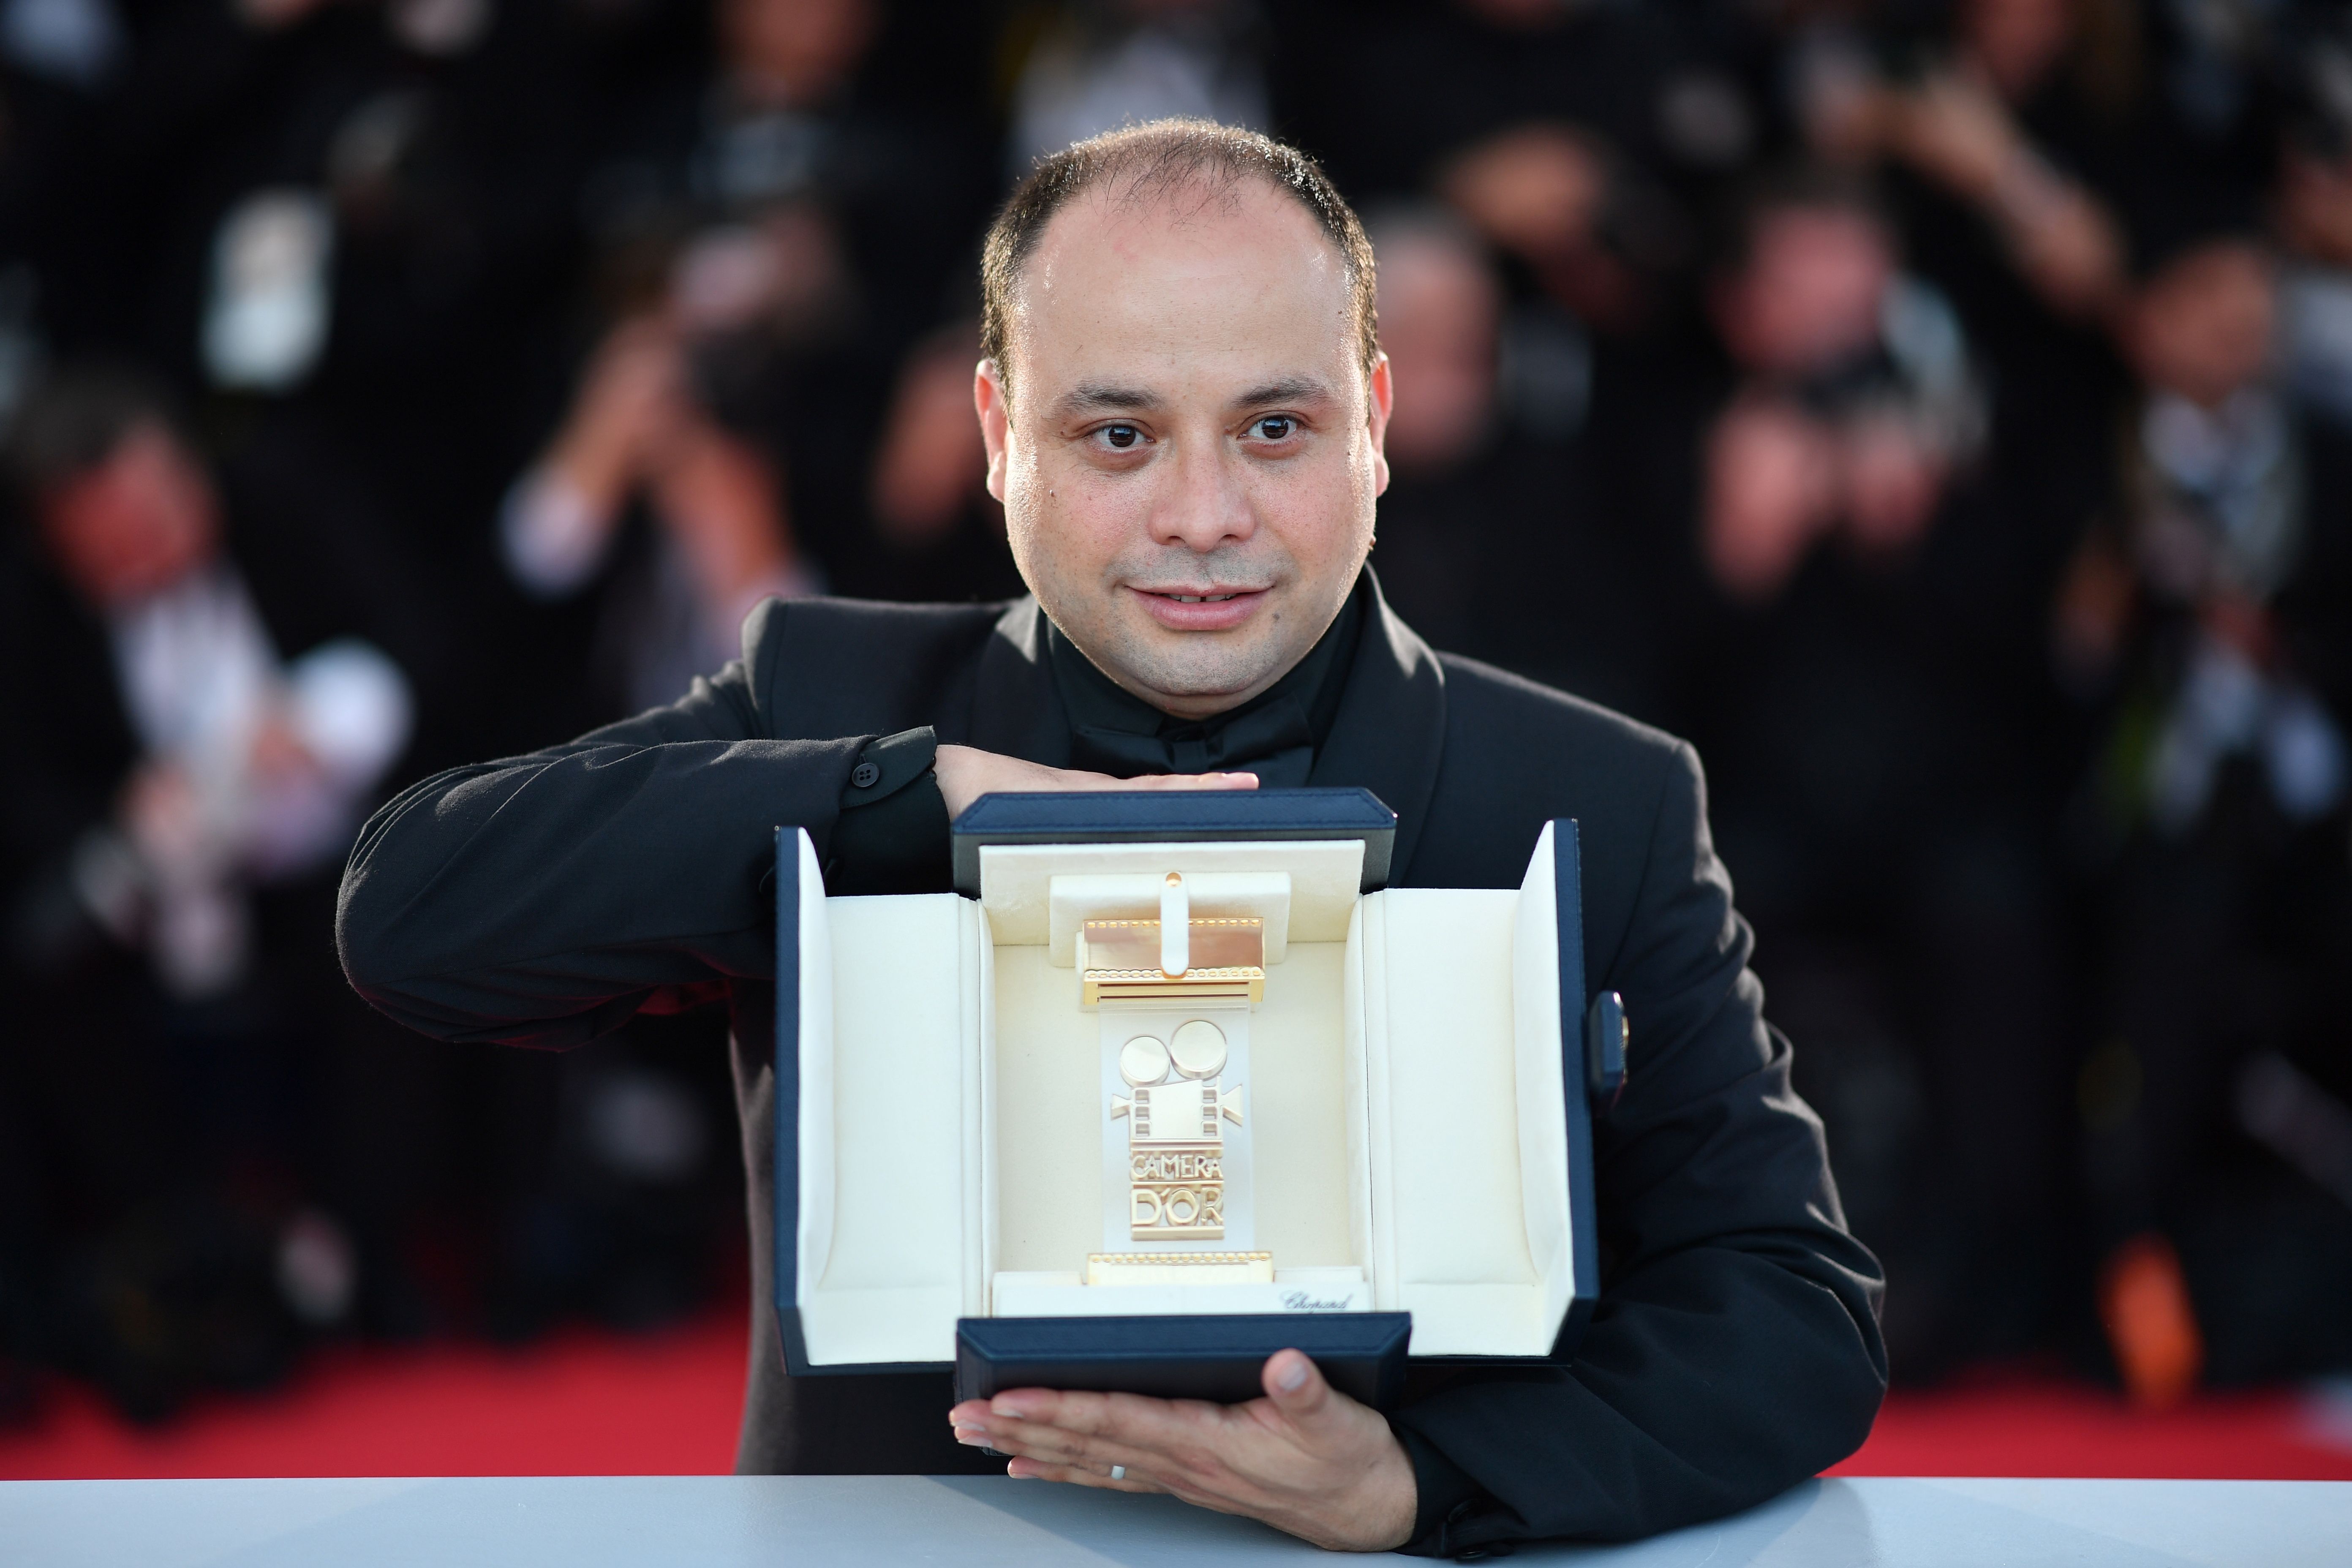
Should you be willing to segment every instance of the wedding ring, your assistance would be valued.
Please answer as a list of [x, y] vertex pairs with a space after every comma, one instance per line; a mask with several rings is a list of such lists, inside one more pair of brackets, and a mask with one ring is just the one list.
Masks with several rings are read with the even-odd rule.
[[1108, 1478], [1116, 1481], [1122, 1480], [1126, 1478], [1126, 1468], [1122, 1465], [1115, 1464], [1110, 1470]]

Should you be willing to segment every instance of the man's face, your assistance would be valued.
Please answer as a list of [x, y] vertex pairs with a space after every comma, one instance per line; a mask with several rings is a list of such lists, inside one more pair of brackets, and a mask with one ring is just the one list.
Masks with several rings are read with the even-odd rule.
[[1444, 470], [1470, 455], [1486, 430], [1495, 404], [1499, 290], [1486, 258], [1466, 239], [1407, 228], [1379, 240], [1379, 304], [1381, 342], [1404, 378], [1407, 397], [1390, 420], [1386, 439], [1393, 458], [1407, 469]]
[[42, 529], [55, 560], [87, 601], [101, 608], [127, 604], [170, 586], [211, 557], [219, 544], [218, 506], [211, 481], [177, 437], [159, 423], [145, 423], [130, 429], [103, 460], [42, 497], [39, 511]]
[[981, 365], [975, 393], [989, 456], [989, 489], [1004, 504], [1014, 560], [1048, 615], [1094, 663], [1131, 692], [1180, 717], [1202, 717], [1234, 707], [1273, 685], [1317, 642], [1349, 593], [1372, 541], [1375, 502], [1389, 479], [1381, 447], [1389, 405], [1388, 367], [1362, 374], [1343, 258], [1294, 198], [1253, 179], [1220, 194], [1195, 189], [1129, 205], [1112, 188], [1087, 192], [1055, 216], [1024, 268], [1013, 303], [1011, 398], [994, 363]]
[[1833, 208], [1790, 207], [1760, 214], [1756, 221], [1748, 263], [1717, 295], [1717, 321], [1735, 357], [1753, 372], [1800, 377], [1822, 371], [1870, 347], [1878, 339], [1882, 304], [1895, 260], [1885, 235], [1876, 223], [1862, 213]]
[[720, 0], [718, 14], [719, 29], [725, 51], [746, 89], [803, 104], [830, 93], [854, 69], [873, 37], [878, 19], [874, 0]]
[[2151, 384], [2210, 407], [2264, 375], [2273, 352], [2276, 309], [2275, 279], [2268, 253], [2250, 241], [2221, 240], [2198, 247], [2166, 265], [2144, 289], [2134, 310], [2127, 340], [2137, 369]]

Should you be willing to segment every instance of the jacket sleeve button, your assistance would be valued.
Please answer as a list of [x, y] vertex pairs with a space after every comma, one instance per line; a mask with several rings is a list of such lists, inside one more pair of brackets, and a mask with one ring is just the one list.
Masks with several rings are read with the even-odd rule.
[[856, 763], [850, 775], [850, 781], [856, 787], [863, 789], [871, 787], [881, 776], [881, 769], [870, 760]]

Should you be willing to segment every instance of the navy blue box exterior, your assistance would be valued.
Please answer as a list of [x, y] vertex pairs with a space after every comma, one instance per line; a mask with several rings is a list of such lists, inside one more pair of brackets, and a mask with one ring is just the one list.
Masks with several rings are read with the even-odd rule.
[[1303, 788], [1259, 791], [1134, 791], [1003, 794], [982, 795], [950, 825], [955, 890], [972, 898], [980, 893], [979, 850], [988, 845], [1114, 842], [1214, 842], [1361, 839], [1366, 847], [1360, 890], [1369, 892], [1385, 886], [1391, 867], [1396, 816], [1374, 794], [1362, 788]]
[[776, 1008], [773, 1050], [772, 1225], [772, 1249], [774, 1299], [783, 1359], [790, 1375], [805, 1375], [810, 1369], [797, 1304], [797, 1237], [800, 1212], [799, 1154], [800, 931], [798, 918], [802, 866], [793, 827], [776, 829], [774, 878], [777, 936], [775, 986]]
[[1555, 1361], [1570, 1359], [1597, 1303], [1599, 1264], [1585, 1019], [1587, 1009], [1580, 890], [1580, 841], [1576, 819], [1560, 817], [1552, 823], [1557, 916], [1558, 961], [1568, 1153], [1574, 1292], [1550, 1354]]
[[1411, 1330], [1409, 1312], [1141, 1317], [961, 1319], [957, 1325], [956, 1396], [959, 1401], [989, 1397], [1004, 1389], [1029, 1387], [1108, 1391], [1232, 1404], [1261, 1397], [1263, 1363], [1279, 1349], [1295, 1348], [1310, 1356], [1333, 1387], [1378, 1410], [1392, 1408], [1402, 1394]]
[[[1066, 1377], [1103, 1378], [1126, 1357], [1137, 1382], [1064, 1382], [1056, 1385], [1150, 1392], [1139, 1384], [1172, 1375], [1139, 1352], [1148, 1343], [1166, 1352], [1202, 1324], [1244, 1325], [1260, 1338], [1233, 1339], [1244, 1330], [1220, 1329], [1226, 1350], [1171, 1358], [1198, 1386], [1233, 1378], [1234, 1366], [1253, 1364], [1243, 1399], [1257, 1393], [1255, 1366], [1281, 1348], [1298, 1348], [1324, 1361], [1307, 1341], [1333, 1324], [1409, 1321], [1409, 1313], [959, 1320], [957, 1362], [816, 1364], [809, 1360], [797, 1306], [800, 931], [801, 866], [793, 827], [777, 829], [775, 885], [777, 924], [773, 1210], [774, 1303], [785, 1370], [794, 1376], [957, 1370], [960, 1388], [985, 1366], [1055, 1366]], [[1575, 1291], [1549, 1361], [1571, 1357], [1597, 1300], [1598, 1278], [1590, 1103], [1586, 1086], [1584, 965], [1577, 823], [1565, 817], [1553, 823], [1561, 1023]], [[1215, 837], [1190, 810], [1200, 795], [1122, 791], [1115, 795], [985, 796], [957, 823], [960, 862], [973, 814], [991, 802], [1118, 803], [1115, 821], [1087, 817], [1079, 832], [1068, 818], [1024, 810], [1001, 825], [1020, 829], [991, 842], [1163, 841]], [[1368, 803], [1393, 827], [1394, 816], [1368, 791], [1273, 791], [1259, 798], [1270, 804], [1300, 795], [1326, 797], [1306, 804], [1316, 818], [1305, 832], [1281, 833], [1278, 816], [1264, 815], [1243, 837], [1337, 837], [1335, 818], [1369, 822]], [[1153, 801], [1181, 815], [1181, 835], [1150, 820]], [[1446, 1357], [1420, 1359], [1493, 1365], [1527, 1358]], [[998, 1336], [989, 1325], [1030, 1325]], [[1335, 1351], [1333, 1365], [1354, 1365]], [[990, 1389], [1025, 1384], [999, 1380]], [[978, 832], [970, 851], [976, 867]]]

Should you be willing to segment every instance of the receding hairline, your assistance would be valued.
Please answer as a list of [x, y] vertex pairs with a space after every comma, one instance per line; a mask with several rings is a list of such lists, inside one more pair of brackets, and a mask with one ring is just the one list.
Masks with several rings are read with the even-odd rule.
[[1143, 188], [1142, 182], [1118, 174], [1074, 194], [1038, 226], [1037, 234], [1004, 279], [1005, 329], [1003, 346], [1008, 352], [1013, 345], [1013, 323], [1025, 313], [1024, 291], [1034, 265], [1057, 242], [1055, 228], [1087, 216], [1083, 208], [1120, 219], [1143, 220], [1163, 217], [1178, 231], [1202, 220], [1240, 216], [1254, 186], [1305, 221], [1307, 234], [1324, 256], [1336, 262], [1342, 288], [1352, 297], [1354, 282], [1348, 256], [1280, 186], [1253, 171], [1244, 171], [1229, 180], [1193, 179]]
[[1011, 356], [1019, 295], [1031, 261], [1056, 218], [1084, 197], [1129, 211], [1176, 206], [1182, 220], [1214, 206], [1234, 212], [1254, 183], [1287, 197], [1305, 212], [1340, 264], [1361, 372], [1369, 378], [1378, 360], [1374, 258], [1360, 221], [1311, 157], [1270, 137], [1207, 121], [1170, 120], [1109, 132], [1045, 158], [1007, 199], [987, 234], [982, 261], [983, 354], [993, 363], [1008, 397], [1012, 389]]

